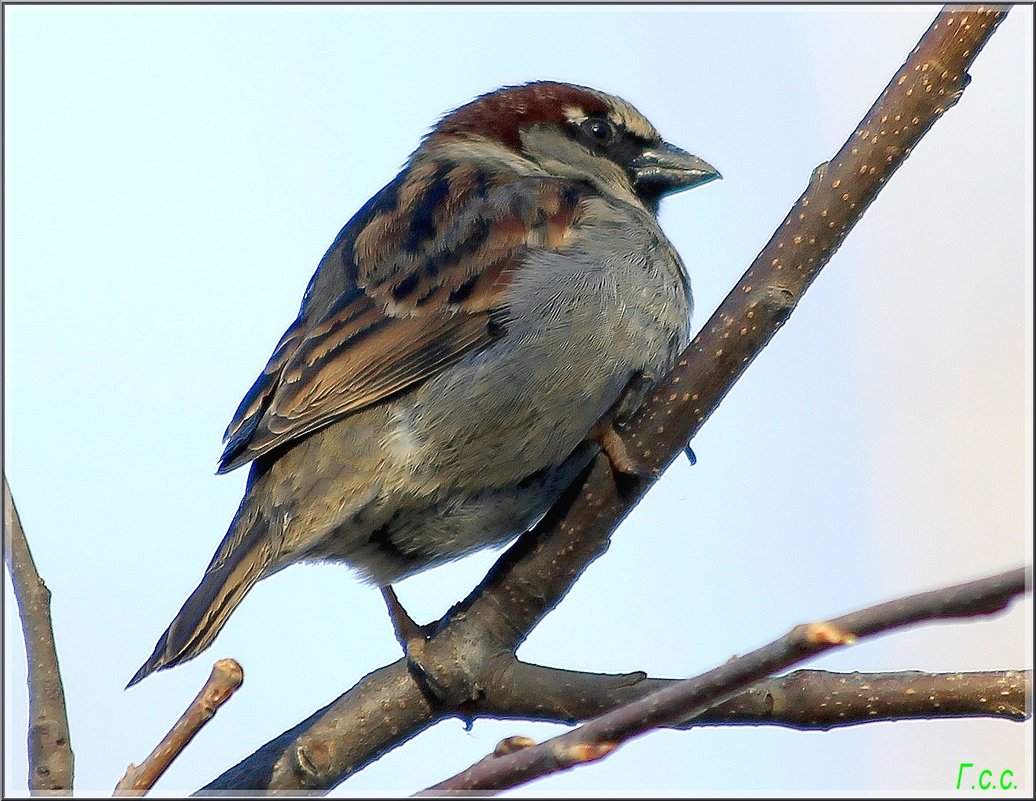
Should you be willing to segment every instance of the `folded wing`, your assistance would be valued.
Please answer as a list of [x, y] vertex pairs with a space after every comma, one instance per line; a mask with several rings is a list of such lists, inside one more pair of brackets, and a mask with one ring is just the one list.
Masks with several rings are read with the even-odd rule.
[[243, 400], [227, 430], [219, 472], [225, 472], [293, 442], [334, 421], [412, 387], [501, 336], [508, 286], [533, 249], [560, 250], [578, 221], [585, 188], [561, 179], [532, 177], [495, 184], [477, 167], [436, 160], [415, 165], [380, 192], [344, 229], [314, 275], [298, 318], [280, 340], [266, 368]]

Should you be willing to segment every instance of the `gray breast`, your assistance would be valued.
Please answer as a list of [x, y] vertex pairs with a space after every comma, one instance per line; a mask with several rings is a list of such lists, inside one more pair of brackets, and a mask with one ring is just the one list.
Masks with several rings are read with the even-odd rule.
[[682, 262], [649, 213], [622, 203], [596, 199], [573, 237], [560, 252], [533, 252], [530, 262], [513, 277], [505, 337], [487, 349], [465, 359], [424, 384], [414, 394], [414, 406], [399, 411], [400, 435], [408, 451], [402, 454], [414, 470], [448, 460], [460, 467], [449, 471], [451, 479], [471, 487], [496, 485], [518, 480], [549, 465], [560, 464], [585, 437], [593, 424], [612, 407], [635, 372], [657, 377], [667, 371], [688, 340], [691, 301]]

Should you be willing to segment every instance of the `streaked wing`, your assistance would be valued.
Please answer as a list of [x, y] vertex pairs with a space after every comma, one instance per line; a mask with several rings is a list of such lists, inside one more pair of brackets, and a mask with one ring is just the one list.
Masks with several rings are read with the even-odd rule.
[[436, 160], [416, 165], [388, 186], [347, 225], [316, 271], [298, 318], [281, 339], [262, 375], [247, 393], [226, 432], [219, 472], [226, 472], [300, 438], [344, 416], [419, 384], [469, 353], [482, 349], [503, 333], [500, 321], [508, 285], [531, 249], [558, 249], [577, 222], [584, 189], [560, 179], [528, 177], [495, 184], [476, 167]]

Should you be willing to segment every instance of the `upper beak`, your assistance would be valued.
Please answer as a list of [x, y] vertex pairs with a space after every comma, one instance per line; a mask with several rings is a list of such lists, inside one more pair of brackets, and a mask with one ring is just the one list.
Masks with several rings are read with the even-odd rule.
[[656, 198], [697, 186], [722, 177], [719, 171], [702, 159], [664, 141], [658, 146], [646, 149], [630, 163], [634, 178], [634, 183], [638, 193]]

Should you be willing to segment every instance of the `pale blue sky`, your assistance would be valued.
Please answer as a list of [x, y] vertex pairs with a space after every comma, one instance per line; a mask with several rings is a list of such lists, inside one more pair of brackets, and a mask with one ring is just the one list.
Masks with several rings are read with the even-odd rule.
[[[68, 700], [79, 794], [109, 794], [129, 762], [142, 760], [194, 695], [216, 658], [234, 656], [245, 666], [246, 684], [159, 783], [159, 796], [193, 790], [399, 654], [377, 592], [340, 567], [296, 566], [257, 586], [204, 657], [122, 690], [202, 573], [240, 497], [245, 471], [214, 477], [222, 430], [295, 312], [309, 276], [343, 222], [396, 172], [438, 115], [496, 86], [544, 77], [586, 84], [626, 97], [673, 142], [717, 165], [725, 180], [665, 201], [661, 222], [692, 271], [699, 328], [767, 239], [818, 164], [834, 153], [926, 28], [938, 7], [735, 8], [49, 7], [5, 7], [4, 465], [37, 561], [49, 586]], [[934, 127], [810, 290], [801, 306], [696, 438], [697, 467], [676, 463], [614, 537], [612, 546], [520, 650], [522, 658], [575, 669], [690, 676], [784, 633], [800, 622], [1032, 561], [1032, 9], [1017, 6], [980, 56], [962, 102]], [[654, 733], [600, 762], [514, 793], [952, 793], [959, 761], [1012, 769], [1032, 793], [1032, 727], [994, 721], [884, 724], [824, 734], [740, 728]], [[932, 627], [880, 639], [812, 663], [840, 670], [1031, 668], [1031, 601], [994, 622]], [[544, 739], [561, 726], [447, 720], [338, 787], [334, 794], [410, 793], [468, 766], [512, 733]], [[25, 793], [25, 657], [9, 588], [5, 590], [5, 793]], [[405, 581], [397, 590], [417, 620], [435, 618], [476, 584], [494, 558], [488, 552]]]

